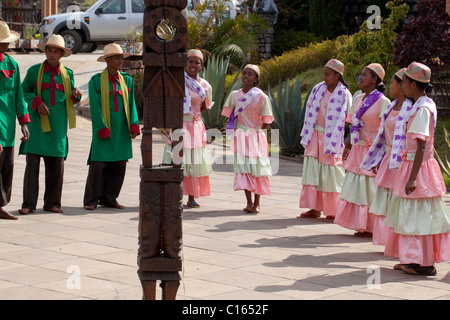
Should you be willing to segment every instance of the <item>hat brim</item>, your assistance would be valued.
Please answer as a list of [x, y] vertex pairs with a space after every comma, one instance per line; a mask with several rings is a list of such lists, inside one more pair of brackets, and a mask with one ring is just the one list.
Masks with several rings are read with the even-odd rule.
[[54, 47], [63, 50], [65, 52], [63, 57], [67, 57], [71, 55], [72, 53], [72, 51], [70, 49], [56, 45], [52, 44], [44, 43], [42, 43], [37, 45], [40, 50], [45, 53], [45, 50], [47, 46]]
[[131, 55], [131, 53], [110, 53], [99, 57], [97, 60], [99, 62], [107, 62], [104, 60], [108, 57], [116, 55], [122, 55], [124, 59], [125, 58], [130, 57]]
[[10, 30], [10, 36], [6, 38], [0, 39], [0, 43], [10, 43], [15, 41], [19, 39], [20, 38], [20, 34], [18, 32]]
[[342, 76], [343, 76], [343, 72], [339, 70], [338, 69], [331, 66], [325, 65], [324, 67], [328, 68], [336, 72]]

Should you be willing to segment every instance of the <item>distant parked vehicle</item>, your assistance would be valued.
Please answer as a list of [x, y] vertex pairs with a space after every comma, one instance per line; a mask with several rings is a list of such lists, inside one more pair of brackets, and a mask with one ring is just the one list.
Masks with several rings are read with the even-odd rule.
[[[77, 11], [49, 16], [44, 18], [39, 30], [42, 39], [47, 39], [53, 34], [61, 34], [64, 38], [66, 47], [77, 53], [83, 48], [84, 51], [94, 51], [97, 45], [110, 43], [114, 41], [119, 41], [124, 39], [126, 32], [132, 28], [138, 28], [143, 26], [143, 14], [145, 7], [144, 0], [99, 0], [94, 5], [84, 12], [82, 11]], [[235, 19], [239, 1], [235, 0], [231, 0], [226, 2], [229, 9], [229, 18]], [[189, 0], [188, 11], [193, 7], [192, 0]]]

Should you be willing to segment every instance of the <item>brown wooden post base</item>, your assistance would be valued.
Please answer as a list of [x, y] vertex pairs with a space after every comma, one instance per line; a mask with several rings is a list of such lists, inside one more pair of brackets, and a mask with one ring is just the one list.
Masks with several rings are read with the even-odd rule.
[[161, 300], [176, 300], [177, 293], [180, 283], [181, 278], [177, 272], [142, 272], [140, 271], [138, 272], [143, 290], [143, 300], [156, 300], [156, 285], [157, 281], [161, 281], [160, 286], [162, 290]]

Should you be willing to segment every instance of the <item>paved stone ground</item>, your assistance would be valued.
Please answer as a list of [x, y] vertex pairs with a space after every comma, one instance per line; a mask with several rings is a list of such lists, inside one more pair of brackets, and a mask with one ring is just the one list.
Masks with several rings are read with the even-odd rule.
[[[412, 276], [392, 269], [397, 260], [383, 256], [383, 247], [372, 245], [370, 240], [353, 237], [352, 231], [322, 220], [297, 219], [302, 167], [300, 162], [280, 158], [278, 173], [271, 178], [272, 195], [262, 197], [262, 213], [258, 215], [245, 214], [242, 209], [245, 205], [244, 193], [233, 191], [232, 165], [215, 163], [211, 181], [212, 196], [199, 199], [201, 207], [197, 209], [185, 208], [183, 215], [183, 263], [182, 280], [177, 296], [178, 300], [290, 300], [347, 299], [364, 300], [408, 299], [450, 299], [450, 263], [437, 263], [438, 275], [431, 277]], [[43, 165], [41, 171], [41, 191], [37, 212], [24, 216], [18, 215], [17, 210], [21, 205], [25, 156], [16, 156], [12, 202], [5, 208], [20, 218], [16, 221], [0, 220], [0, 299], [44, 299], [59, 300], [82, 299], [107, 299], [134, 300], [142, 298], [142, 289], [137, 274], [137, 236], [139, 196], [140, 136], [134, 142], [134, 158], [128, 162], [126, 179], [118, 201], [127, 207], [123, 210], [100, 208], [94, 211], [86, 211], [81, 207], [88, 167], [86, 163], [90, 145], [91, 125], [88, 119], [78, 117], [77, 128], [69, 131], [70, 148], [65, 167], [65, 182], [63, 192], [63, 214], [54, 214], [42, 211], [43, 179]], [[78, 86], [87, 86], [86, 80], [94, 69], [101, 70], [104, 66], [87, 60], [89, 56], [75, 55], [70, 62], [75, 73]], [[161, 161], [162, 143], [155, 138], [154, 148], [155, 164]], [[16, 56], [21, 65], [27, 65], [28, 57]], [[374, 288], [372, 279], [379, 277], [381, 285]], [[42, 55], [37, 55], [33, 63], [42, 61]], [[446, 194], [445, 199], [449, 204], [450, 196]], [[75, 280], [77, 271], [81, 276]]]

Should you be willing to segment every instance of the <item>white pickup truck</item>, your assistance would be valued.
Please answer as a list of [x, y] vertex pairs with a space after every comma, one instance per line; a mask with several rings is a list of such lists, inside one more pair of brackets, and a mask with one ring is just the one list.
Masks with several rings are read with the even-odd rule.
[[[132, 27], [137, 28], [142, 27], [143, 23], [143, 12], [145, 8], [144, 0], [98, 0], [94, 5], [84, 12], [77, 10], [77, 6], [70, 6], [67, 13], [53, 15], [45, 17], [40, 27], [40, 33], [41, 39], [47, 39], [53, 34], [59, 34], [64, 37], [66, 47], [72, 50], [73, 54], [82, 50], [87, 52], [95, 50], [97, 44], [105, 44], [117, 41], [124, 40], [126, 34]], [[235, 18], [239, 0], [230, 0], [225, 3], [230, 11], [230, 17]], [[189, 0], [187, 10], [193, 9], [192, 0]]]

